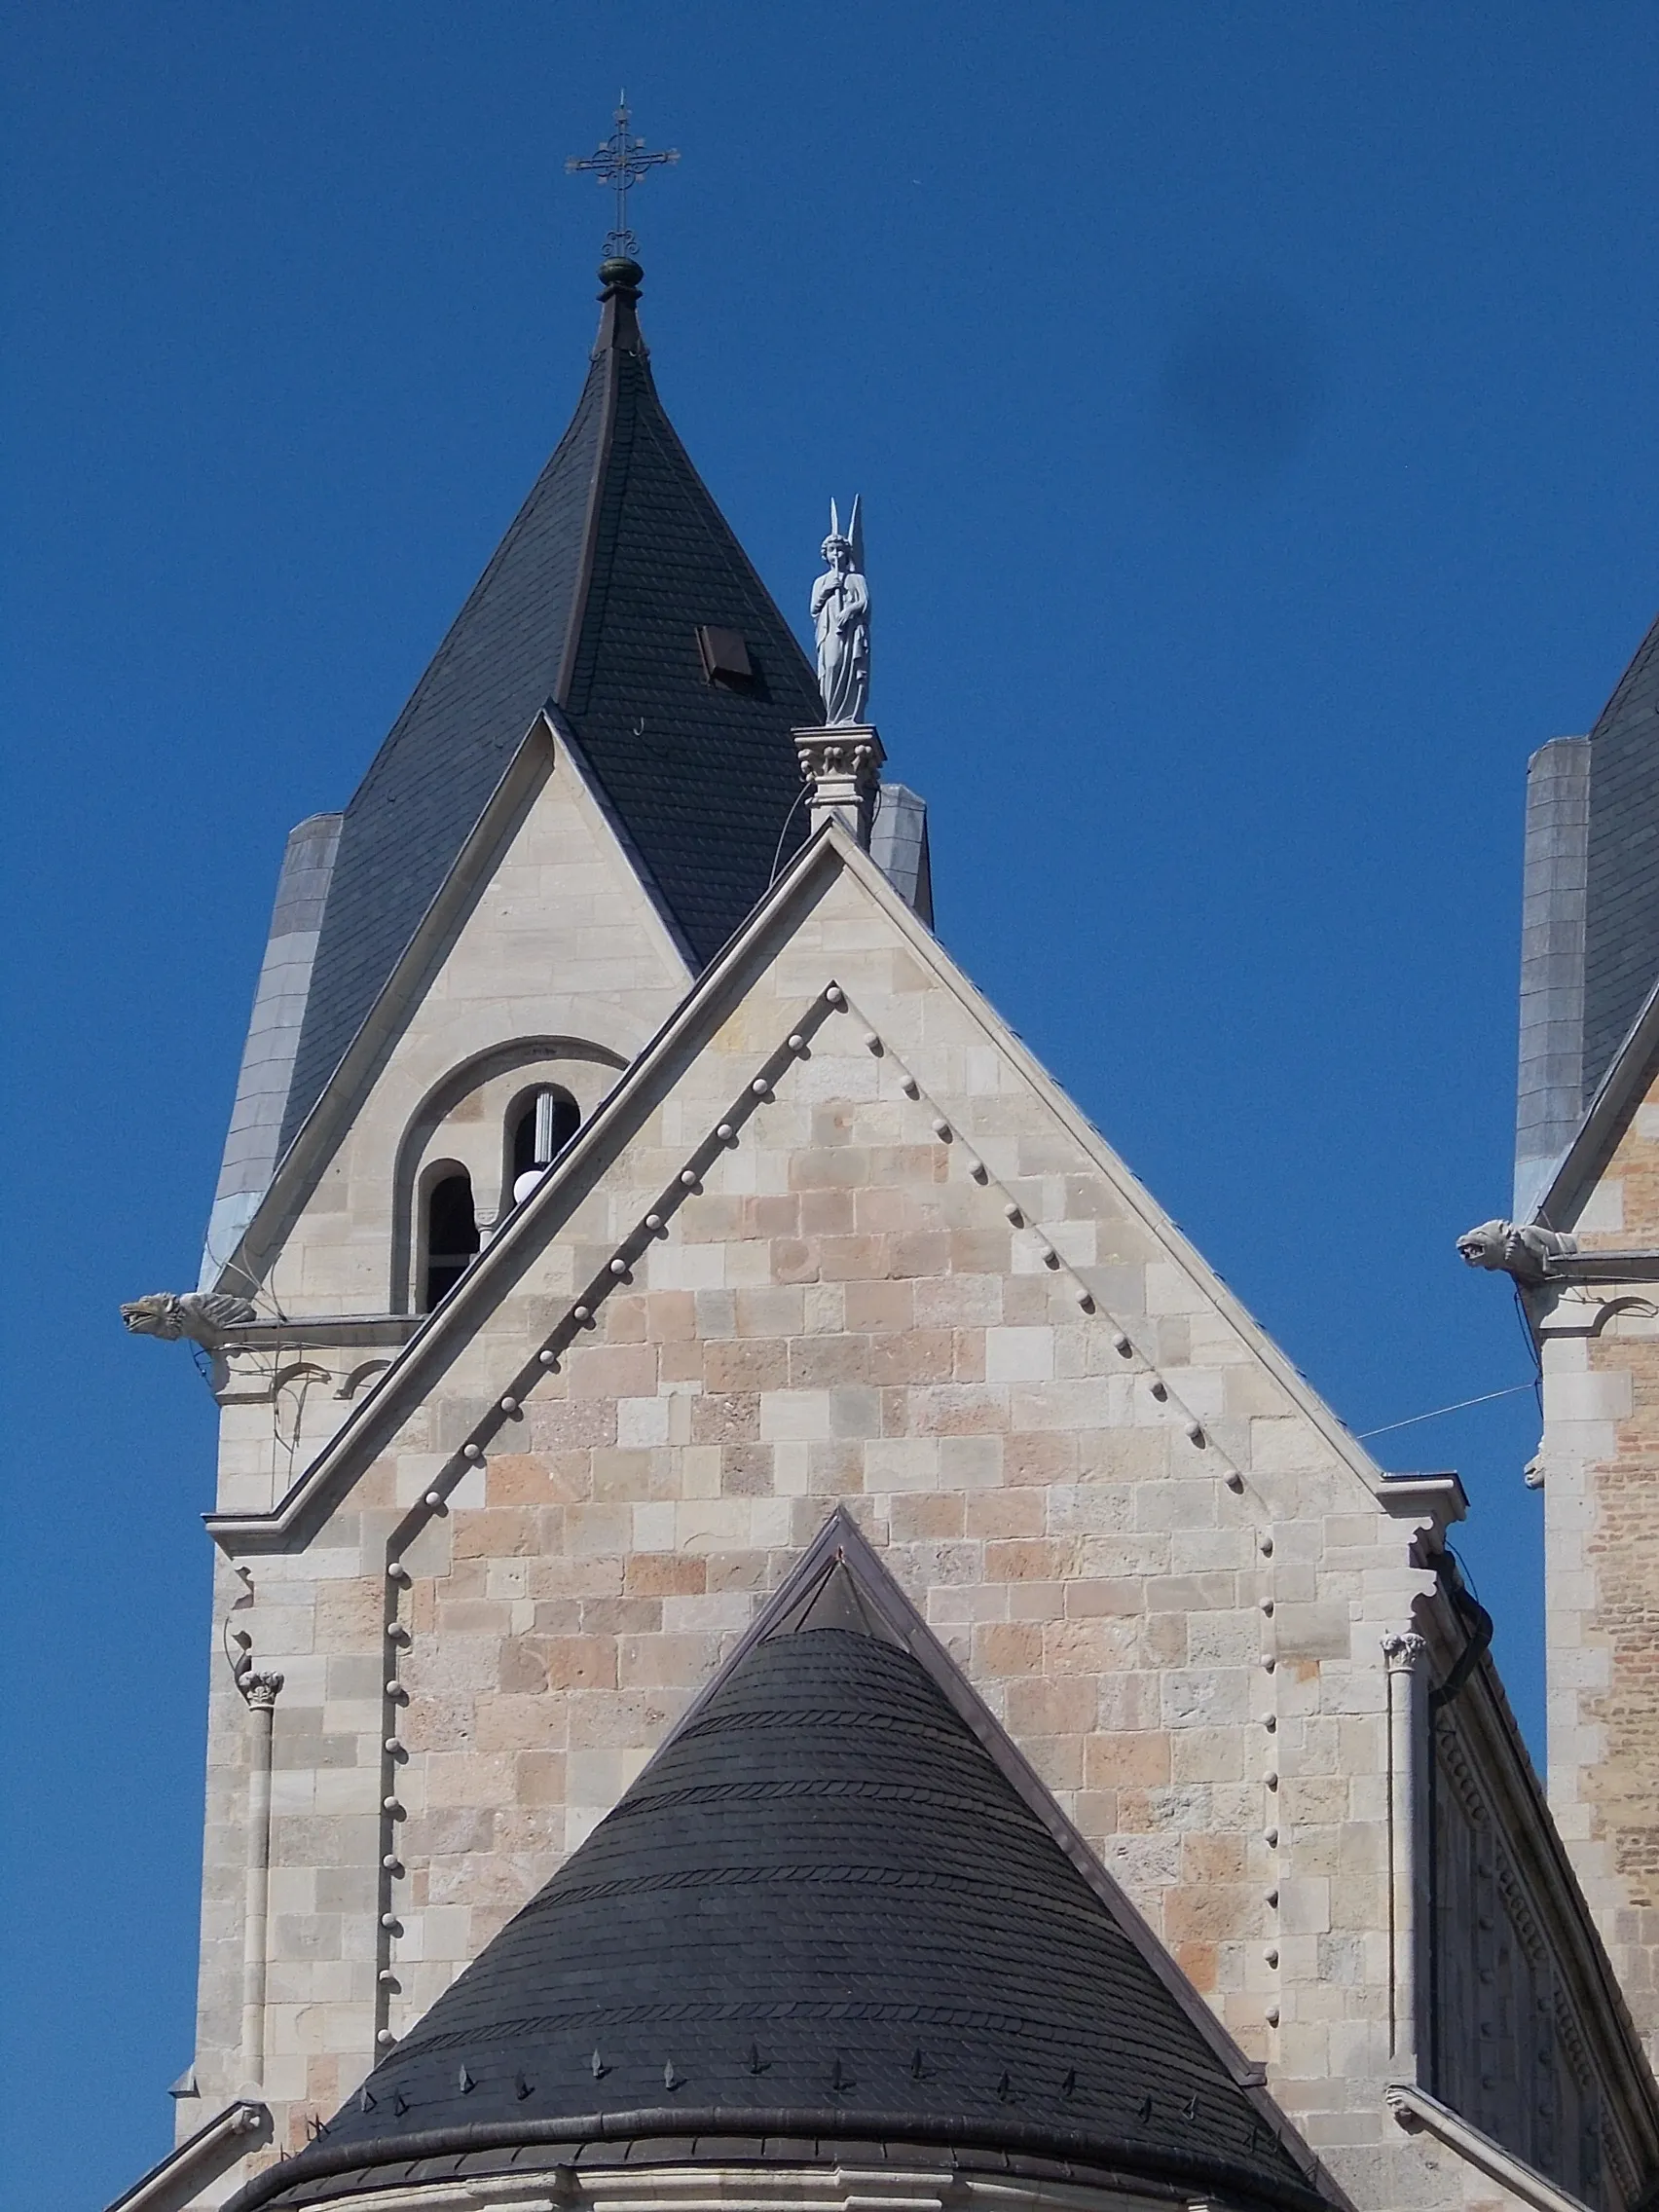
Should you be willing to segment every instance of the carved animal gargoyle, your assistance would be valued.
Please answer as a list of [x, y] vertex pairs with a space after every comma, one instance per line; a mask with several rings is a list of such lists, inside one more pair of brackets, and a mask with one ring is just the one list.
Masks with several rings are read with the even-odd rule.
[[155, 1293], [122, 1305], [120, 1313], [129, 1332], [172, 1341], [187, 1339], [213, 1352], [223, 1347], [226, 1328], [255, 1320], [257, 1309], [247, 1300], [222, 1293], [188, 1292], [184, 1294]]
[[1577, 1240], [1572, 1235], [1533, 1225], [1495, 1219], [1478, 1225], [1457, 1238], [1457, 1251], [1469, 1267], [1509, 1273], [1517, 1281], [1535, 1286], [1546, 1279], [1548, 1261], [1577, 1252]]

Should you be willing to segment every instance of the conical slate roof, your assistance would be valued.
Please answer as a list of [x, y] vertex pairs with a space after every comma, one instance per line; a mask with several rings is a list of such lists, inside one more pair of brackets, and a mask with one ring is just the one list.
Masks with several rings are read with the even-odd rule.
[[[602, 268], [604, 313], [590, 372], [570, 426], [365, 775], [344, 817], [279, 1140], [282, 1151], [311, 1110], [439, 889], [537, 711], [548, 705], [582, 755], [625, 844], [695, 968], [710, 959], [764, 892], [801, 781], [790, 730], [822, 719], [815, 680], [804, 654], [681, 445], [657, 395], [636, 314], [640, 268], [616, 260]], [[746, 644], [753, 675], [732, 684], [710, 682], [696, 637], [699, 625], [738, 632]]]
[[839, 1566], [810, 1601], [739, 1657], [608, 1818], [374, 2072], [315, 2144], [248, 2186], [237, 2206], [293, 2205], [441, 2176], [626, 2157], [632, 2162], [809, 2160], [855, 2142], [866, 2158], [939, 2157], [1143, 2180], [1254, 2203], [1309, 2209], [1322, 2203], [1278, 2139], [1270, 2106], [1252, 2101], [1114, 1914], [909, 1650], [893, 1641]]

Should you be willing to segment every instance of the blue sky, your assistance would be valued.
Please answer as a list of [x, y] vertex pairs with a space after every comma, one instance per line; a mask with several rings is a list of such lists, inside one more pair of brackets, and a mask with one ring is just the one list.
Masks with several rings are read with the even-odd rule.
[[[118, 1301], [193, 1280], [284, 831], [343, 802], [560, 431], [582, 376], [608, 202], [562, 164], [600, 139], [624, 83], [643, 132], [684, 157], [637, 195], [646, 326], [667, 406], [785, 609], [800, 615], [830, 494], [864, 493], [876, 618], [874, 709], [896, 772], [930, 797], [940, 935], [1345, 1419], [1361, 1430], [1529, 1379], [1508, 1287], [1458, 1267], [1456, 1233], [1507, 1204], [1524, 763], [1547, 737], [1589, 727], [1659, 602], [1657, 15], [1650, 5], [1058, 1], [844, 4], [177, 0], [141, 8], [57, 0], [8, 15], [10, 846], [11, 1496], [6, 1523], [11, 1947], [8, 2171], [37, 2212], [103, 2202], [166, 2147], [168, 2083], [191, 2059], [213, 1409], [184, 1351], [123, 1337]], [[1527, 1394], [1377, 1440], [1389, 1466], [1460, 1468], [1475, 1507], [1459, 1545], [1489, 1604], [1513, 1699], [1542, 1756], [1538, 1503], [1520, 1481], [1537, 1427]]]

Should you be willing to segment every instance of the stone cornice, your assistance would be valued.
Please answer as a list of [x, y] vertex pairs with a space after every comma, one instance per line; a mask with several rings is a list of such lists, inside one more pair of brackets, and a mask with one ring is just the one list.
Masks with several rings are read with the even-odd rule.
[[426, 1317], [423, 1314], [382, 1312], [366, 1314], [299, 1314], [232, 1325], [223, 1332], [225, 1353], [300, 1351], [334, 1346], [400, 1346], [412, 1338]]
[[[320, 2136], [290, 2159], [257, 2174], [229, 2199], [224, 2212], [280, 2212], [290, 2190], [302, 2191], [307, 2212], [352, 2203], [371, 2191], [376, 2208], [398, 2203], [434, 2212], [439, 2205], [516, 2204], [509, 2185], [531, 2183], [530, 2157], [540, 2154], [539, 2189], [527, 2201], [543, 2212], [629, 2203], [691, 2212], [698, 2178], [725, 2171], [715, 2156], [723, 2136], [750, 2156], [730, 2169], [749, 2180], [743, 2212], [764, 2212], [775, 2168], [762, 2146], [770, 2141], [793, 2152], [813, 2141], [821, 2147], [821, 2173], [845, 2172], [834, 2155], [842, 2145], [867, 2157], [872, 2148], [892, 2144], [899, 2158], [927, 2159], [921, 2188], [905, 2164], [859, 2167], [861, 2185], [868, 2179], [874, 2207], [937, 2204], [935, 2159], [974, 2178], [1033, 2206], [1051, 2202], [1056, 2184], [1077, 2193], [1058, 2201], [1079, 2205], [1248, 2206], [1260, 2212], [1353, 2212], [1348, 2196], [1323, 2174], [1321, 2187], [1268, 2179], [1180, 2151], [1087, 2145], [1082, 2139], [1008, 2120], [984, 2141], [967, 2124], [931, 2128], [896, 2116], [810, 2108], [782, 2110], [761, 2138], [733, 2129], [730, 2112], [652, 2108], [562, 2120], [430, 2131], [398, 2139], [396, 2166], [433, 2159], [465, 2160], [468, 2172], [452, 2183], [454, 2198], [387, 2192], [374, 2144], [337, 2145]], [[828, 2205], [857, 2207], [869, 2194], [864, 2188], [829, 2198]], [[626, 2161], [588, 2156], [596, 2144], [626, 2146]], [[483, 2197], [491, 2161], [499, 2159], [501, 2187]], [[680, 2187], [658, 2194], [658, 2177], [680, 2168]], [[708, 2163], [685, 2166], [682, 2153], [696, 2141]], [[674, 2164], [654, 2165], [652, 2152], [679, 2152]], [[793, 2161], [781, 2168], [809, 2178], [816, 2169]], [[819, 2201], [778, 2193], [782, 2206]], [[320, 2186], [338, 2175], [345, 2185], [336, 2195]], [[1055, 2163], [1074, 2169], [1063, 2181], [1051, 2172]], [[887, 2177], [901, 2185], [889, 2194], [880, 2192]], [[1020, 2172], [1025, 2161], [1040, 2162], [1038, 2173]]]
[[1632, 1249], [1581, 1249], [1572, 1254], [1554, 1256], [1546, 1263], [1542, 1287], [1570, 1283], [1606, 1282], [1646, 1282], [1659, 1280], [1659, 1249], [1636, 1248]]
[[684, 2166], [554, 2165], [538, 2172], [484, 2173], [374, 2191], [376, 2212], [943, 2212], [943, 2207], [983, 2207], [985, 2212], [1145, 2212], [1153, 2205], [1186, 2208], [1194, 2202], [1190, 2192], [1145, 2184], [1137, 2187], [1023, 2176], [1014, 2171], [977, 2173], [962, 2166], [851, 2163], [829, 2157], [819, 2165], [730, 2162]]
[[1469, 1500], [1458, 1476], [1451, 1471], [1437, 1474], [1384, 1478], [1378, 1500], [1391, 1517], [1398, 1519], [1420, 1518], [1442, 1547], [1449, 1527], [1466, 1518]]

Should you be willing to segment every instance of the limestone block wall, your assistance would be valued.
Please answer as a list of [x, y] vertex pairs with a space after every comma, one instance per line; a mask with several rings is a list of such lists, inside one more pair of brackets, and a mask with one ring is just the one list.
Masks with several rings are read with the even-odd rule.
[[1456, 1697], [1433, 1711], [1427, 1868], [1427, 1992], [1423, 2080], [1430, 2090], [1472, 2124], [1588, 2205], [1624, 2206], [1641, 2199], [1647, 2154], [1640, 2105], [1635, 2115], [1608, 2063], [1608, 2015], [1617, 2003], [1613, 1982], [1570, 1912], [1535, 1790], [1495, 1678], [1483, 1667]]
[[[304, 1516], [281, 1538], [219, 1530], [254, 1590], [242, 1619], [260, 1662], [285, 1674], [275, 1718], [265, 2081], [282, 2146], [295, 2147], [602, 1819], [837, 1502], [846, 1504], [949, 1651], [1359, 2205], [1466, 2203], [1467, 2174], [1399, 2130], [1382, 2095], [1390, 2072], [1414, 2067], [1416, 1836], [1399, 1825], [1416, 1785], [1391, 1749], [1385, 1640], [1408, 1630], [1435, 1588], [1419, 1556], [1437, 1508], [1382, 1481], [1112, 1156], [888, 899], [855, 873], [828, 867], [783, 927], [708, 984], [708, 1006], [618, 1097], [312, 1468]], [[231, 1690], [215, 1710], [199, 2076], [208, 2095], [240, 2078], [231, 2020], [236, 1891], [246, 1860], [244, 1718]]]
[[[1659, 1270], [1650, 1257], [1659, 1245], [1659, 1084], [1630, 1117], [1603, 1171], [1585, 1194], [1575, 1225], [1583, 1251], [1599, 1257], [1602, 1279], [1576, 1281], [1534, 1297], [1533, 1312], [1543, 1362], [1544, 1433], [1540, 1451], [1546, 1531], [1550, 1802], [1651, 2058], [1659, 2064]], [[1611, 1255], [1633, 1255], [1622, 1269]]]

